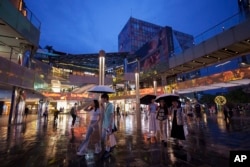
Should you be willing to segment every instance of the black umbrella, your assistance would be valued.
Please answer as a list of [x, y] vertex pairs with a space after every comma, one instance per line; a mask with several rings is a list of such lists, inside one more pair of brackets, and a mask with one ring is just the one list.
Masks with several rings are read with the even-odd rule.
[[140, 99], [140, 104], [144, 104], [147, 105], [151, 103], [151, 100], [156, 98], [156, 95], [146, 95], [141, 98]]
[[161, 102], [159, 101], [164, 100], [167, 105], [167, 106], [171, 106], [172, 105], [172, 101], [179, 101], [179, 97], [180, 99], [179, 95], [175, 94], [163, 94], [158, 96], [157, 96], [155, 100], [157, 102]]

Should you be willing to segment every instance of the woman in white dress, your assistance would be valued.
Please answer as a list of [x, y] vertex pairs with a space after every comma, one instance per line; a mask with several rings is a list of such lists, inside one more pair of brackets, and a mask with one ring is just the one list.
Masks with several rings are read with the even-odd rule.
[[[86, 155], [87, 150], [90, 139], [91, 138], [91, 142], [95, 143], [96, 148], [97, 147], [100, 147], [101, 138], [100, 137], [99, 129], [99, 125], [98, 123], [100, 119], [100, 113], [99, 104], [98, 100], [93, 100], [90, 107], [93, 109], [90, 112], [91, 116], [90, 121], [90, 125], [89, 123], [88, 129], [87, 131], [85, 140], [83, 140], [78, 149], [76, 154], [80, 156], [82, 156]], [[92, 135], [94, 137], [91, 137]]]
[[149, 135], [151, 135], [147, 137], [154, 136], [156, 136], [157, 128], [158, 130], [157, 126], [156, 117], [156, 113], [158, 105], [155, 103], [155, 99], [152, 99], [150, 104], [148, 105], [149, 119]]

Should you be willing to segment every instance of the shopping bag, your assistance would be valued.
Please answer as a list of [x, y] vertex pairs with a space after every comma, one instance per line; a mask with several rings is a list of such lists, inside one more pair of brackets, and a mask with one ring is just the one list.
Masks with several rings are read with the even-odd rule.
[[109, 141], [110, 147], [112, 147], [116, 146], [117, 142], [114, 134], [113, 133], [109, 135]]

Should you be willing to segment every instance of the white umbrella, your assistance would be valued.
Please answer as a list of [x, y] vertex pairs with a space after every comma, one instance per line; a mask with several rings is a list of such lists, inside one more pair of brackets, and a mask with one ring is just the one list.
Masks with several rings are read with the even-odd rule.
[[179, 100], [179, 95], [175, 94], [171, 94], [167, 93], [165, 94], [164, 94], [157, 96], [155, 100], [157, 102], [161, 102], [159, 101], [164, 100], [167, 105], [170, 106], [171, 106], [172, 101], [175, 100]]
[[98, 93], [115, 93], [115, 91], [111, 88], [109, 86], [103, 85], [98, 85], [93, 87], [87, 92]]

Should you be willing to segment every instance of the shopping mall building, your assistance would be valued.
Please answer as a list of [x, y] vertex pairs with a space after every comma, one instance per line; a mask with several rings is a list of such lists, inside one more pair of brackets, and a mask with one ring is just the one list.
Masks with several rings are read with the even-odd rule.
[[23, 4], [23, 0], [0, 0], [0, 93], [0, 109], [2, 114], [10, 114], [10, 117], [14, 117], [23, 112], [25, 106], [29, 107], [31, 111], [39, 114], [47, 104], [51, 111], [62, 107], [67, 111], [76, 101], [82, 106], [92, 98], [98, 98], [96, 94], [87, 92], [91, 87], [100, 84], [99, 74], [101, 70], [99, 66], [100, 57], [105, 57], [105, 79], [104, 84], [112, 87], [117, 92], [111, 95], [111, 99], [116, 105], [120, 105], [123, 111], [130, 112], [135, 108], [136, 88], [136, 79], [135, 74], [139, 74], [139, 96], [141, 97], [147, 94], [177, 93], [194, 97], [202, 91], [241, 86], [249, 87], [250, 64], [250, 27], [249, 6], [245, 7], [236, 14], [196, 37], [186, 33], [175, 30], [170, 26], [157, 25], [131, 17], [125, 25], [118, 36], [118, 52], [105, 53], [105, 48], [100, 48], [100, 53], [86, 54], [70, 54], [54, 50], [51, 45], [44, 48], [39, 48], [40, 29], [41, 24], [38, 18]]

